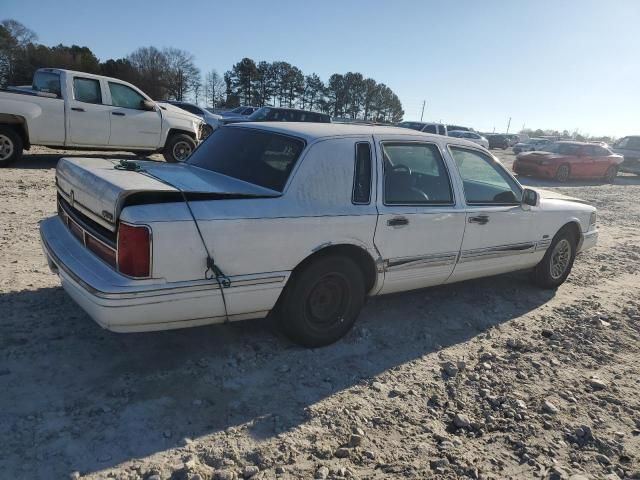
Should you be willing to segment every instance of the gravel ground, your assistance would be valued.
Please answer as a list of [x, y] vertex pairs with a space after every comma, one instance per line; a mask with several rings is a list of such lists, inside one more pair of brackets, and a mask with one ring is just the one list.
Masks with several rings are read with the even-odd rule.
[[[525, 182], [582, 198], [599, 207], [600, 246], [579, 256], [568, 282], [553, 293], [531, 287], [524, 272], [369, 300], [354, 330], [339, 344], [316, 350], [300, 349], [276, 335], [266, 320], [149, 334], [115, 334], [100, 329], [61, 289], [57, 277], [49, 272], [39, 245], [37, 222], [55, 212], [54, 167], [62, 152], [34, 148], [16, 168], [0, 170], [0, 393], [0, 477], [9, 479], [106, 478], [158, 480], [162, 479], [321, 478], [553, 478], [640, 478], [640, 193], [640, 177], [620, 176], [613, 186], [587, 182], [558, 185], [529, 179]], [[498, 152], [506, 165], [513, 161], [512, 154]]]

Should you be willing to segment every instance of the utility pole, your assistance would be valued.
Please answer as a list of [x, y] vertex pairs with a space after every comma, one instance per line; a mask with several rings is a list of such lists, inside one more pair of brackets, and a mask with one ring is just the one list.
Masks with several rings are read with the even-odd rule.
[[421, 114], [420, 121], [423, 121], [423, 116], [426, 103], [426, 100], [423, 100], [422, 110]]
[[510, 126], [511, 121], [511, 117], [509, 117], [509, 119], [506, 132], [508, 135]]

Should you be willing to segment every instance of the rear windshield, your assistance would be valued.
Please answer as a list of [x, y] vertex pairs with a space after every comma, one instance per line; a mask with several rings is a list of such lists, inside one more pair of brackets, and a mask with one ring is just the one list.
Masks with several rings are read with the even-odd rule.
[[291, 172], [305, 145], [303, 141], [295, 138], [266, 131], [228, 126], [218, 129], [207, 138], [196, 150], [189, 159], [187, 163], [276, 191], [282, 192]]
[[32, 89], [36, 91], [55, 94], [59, 97], [61, 96], [61, 92], [60, 75], [54, 72], [38, 71], [34, 74], [32, 85]]

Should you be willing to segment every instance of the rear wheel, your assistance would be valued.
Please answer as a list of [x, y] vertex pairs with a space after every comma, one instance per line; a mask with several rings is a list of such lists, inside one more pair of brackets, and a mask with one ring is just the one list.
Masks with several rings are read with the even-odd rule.
[[278, 313], [279, 321], [284, 333], [295, 342], [306, 347], [319, 347], [333, 343], [342, 337], [351, 329], [364, 303], [365, 289], [363, 274], [355, 263], [347, 257], [331, 255], [320, 257], [305, 266], [302, 270], [294, 272], [286, 287]]
[[614, 183], [616, 177], [618, 173], [618, 167], [614, 165], [611, 165], [607, 170], [604, 177], [605, 182], [610, 183]]
[[6, 167], [20, 159], [22, 155], [23, 147], [23, 143], [21, 138], [12, 128], [0, 126], [0, 167]]
[[541, 288], [550, 289], [556, 288], [564, 282], [570, 273], [575, 259], [577, 244], [577, 239], [573, 231], [567, 227], [563, 227], [556, 235], [553, 240], [544, 257], [532, 272], [532, 281]]
[[196, 143], [193, 138], [186, 134], [173, 134], [167, 141], [163, 153], [165, 160], [170, 163], [175, 163], [184, 162], [191, 154], [196, 147]]
[[561, 164], [558, 168], [556, 172], [555, 179], [559, 182], [565, 183], [569, 178], [570, 176], [570, 169], [569, 165], [565, 164]]

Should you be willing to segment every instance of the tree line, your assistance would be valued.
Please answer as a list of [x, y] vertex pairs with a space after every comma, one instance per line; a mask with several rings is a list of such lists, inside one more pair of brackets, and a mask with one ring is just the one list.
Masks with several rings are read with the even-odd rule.
[[191, 100], [199, 104], [215, 108], [225, 107], [232, 108], [240, 104], [262, 106], [266, 105], [295, 107], [327, 113], [333, 116], [389, 122], [401, 121], [404, 112], [398, 96], [387, 86], [359, 73], [332, 74], [325, 83], [316, 73], [305, 75], [299, 68], [284, 61], [265, 62], [244, 58], [221, 76], [215, 69], [203, 74], [196, 65], [194, 55], [184, 50], [173, 48], [140, 47], [123, 58], [100, 61], [88, 47], [75, 45], [59, 45], [50, 47], [37, 43], [37, 34], [15, 20], [3, 20], [0, 24], [0, 87], [30, 84], [35, 70], [45, 67], [63, 68], [114, 77], [136, 85], [156, 100]]

